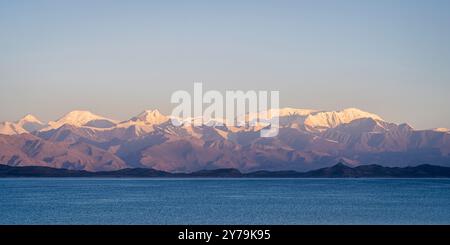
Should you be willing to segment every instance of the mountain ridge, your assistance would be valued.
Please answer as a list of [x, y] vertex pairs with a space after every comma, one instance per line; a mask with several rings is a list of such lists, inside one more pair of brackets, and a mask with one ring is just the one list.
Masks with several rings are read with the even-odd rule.
[[[299, 171], [307, 171], [323, 167], [328, 167], [343, 159], [353, 166], [372, 164], [394, 167], [402, 167], [429, 164], [444, 166], [450, 166], [450, 133], [443, 129], [435, 130], [416, 130], [407, 124], [397, 124], [386, 121], [378, 115], [353, 108], [330, 112], [308, 109], [282, 108], [273, 114], [279, 114], [279, 135], [272, 138], [260, 138], [261, 127], [240, 126], [214, 124], [198, 126], [186, 123], [179, 127], [172, 125], [169, 117], [162, 114], [157, 110], [147, 110], [126, 121], [117, 121], [82, 110], [72, 111], [41, 129], [29, 132], [19, 125], [19, 121], [15, 123], [2, 123], [8, 132], [3, 134], [0, 126], [0, 164], [15, 166], [24, 166], [37, 165], [64, 168], [75, 170], [106, 171], [128, 168], [149, 168], [171, 172], [190, 172], [208, 169], [233, 168], [244, 172], [265, 170], [276, 171], [294, 170]], [[40, 121], [33, 116], [26, 116], [22, 121], [33, 122]]]

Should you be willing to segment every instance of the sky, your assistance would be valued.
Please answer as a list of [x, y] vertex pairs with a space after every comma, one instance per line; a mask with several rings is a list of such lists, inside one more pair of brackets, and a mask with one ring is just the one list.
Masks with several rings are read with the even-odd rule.
[[418, 129], [450, 127], [450, 0], [372, 0], [247, 1], [85, 1], [0, 0], [0, 121], [14, 121], [26, 114], [30, 113], [45, 121], [57, 119], [71, 110], [80, 109], [124, 121], [146, 109], [159, 109], [164, 113], [170, 113], [174, 105], [170, 103], [170, 95], [177, 90], [193, 91], [193, 82], [203, 82], [205, 90], [280, 90], [280, 106], [326, 110], [338, 110], [349, 107], [354, 107], [378, 114], [387, 121], [399, 123], [407, 122]]

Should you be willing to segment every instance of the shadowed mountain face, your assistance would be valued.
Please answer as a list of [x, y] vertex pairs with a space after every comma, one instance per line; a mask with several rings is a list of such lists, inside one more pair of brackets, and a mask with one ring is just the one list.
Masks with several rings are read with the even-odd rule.
[[178, 128], [171, 124], [168, 117], [155, 110], [148, 110], [129, 120], [120, 122], [102, 117], [86, 111], [75, 111], [45, 125], [30, 115], [14, 123], [5, 122], [0, 124], [0, 163], [12, 166], [44, 166], [77, 170], [106, 171], [128, 168], [150, 168], [171, 172], [189, 172], [214, 169], [231, 168], [246, 172], [262, 170], [287, 170], [306, 171], [331, 166], [340, 160], [352, 166], [371, 164], [402, 167], [423, 164], [450, 166], [450, 134], [446, 129], [417, 131], [406, 124], [396, 124], [387, 122], [376, 115], [353, 108], [335, 112], [329, 112], [286, 108], [280, 110], [280, 129], [278, 137], [268, 138], [260, 138], [259, 128], [223, 126], [202, 126], [184, 125]]
[[130, 168], [111, 171], [103, 171], [93, 172], [81, 170], [70, 170], [36, 166], [16, 167], [0, 165], [0, 177], [121, 177], [156, 178], [160, 177], [169, 178], [263, 178], [450, 178], [450, 168], [430, 165], [421, 165], [413, 167], [406, 167], [402, 168], [396, 167], [385, 167], [378, 165], [363, 165], [355, 167], [350, 167], [339, 163], [333, 166], [305, 172], [287, 171], [259, 171], [243, 173], [236, 169], [231, 168], [227, 169], [204, 170], [187, 173], [173, 173], [146, 168]]
[[10, 136], [0, 135], [0, 161], [11, 166], [27, 166], [31, 165], [70, 169], [95, 171], [102, 170], [113, 170], [128, 167], [122, 160], [111, 153], [86, 143], [80, 142], [69, 144], [62, 142], [53, 142], [39, 138], [30, 134], [23, 134], [19, 135], [14, 135]]

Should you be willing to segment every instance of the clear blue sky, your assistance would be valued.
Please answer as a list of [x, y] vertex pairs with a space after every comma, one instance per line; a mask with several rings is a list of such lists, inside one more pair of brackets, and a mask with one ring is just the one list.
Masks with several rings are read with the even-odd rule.
[[96, 113], [119, 119], [126, 119], [145, 109], [159, 108], [166, 113], [171, 111], [170, 94], [177, 89], [192, 90], [194, 81], [204, 82], [206, 89], [257, 89], [280, 90], [281, 106], [332, 110], [350, 107], [356, 107], [378, 114], [390, 122], [408, 122], [417, 128], [450, 127], [450, 1], [442, 0], [399, 0], [259, 1], [40, 1], [0, 0], [0, 121], [17, 119], [26, 113], [32, 113], [44, 120], [54, 119], [73, 109], [88, 109]]

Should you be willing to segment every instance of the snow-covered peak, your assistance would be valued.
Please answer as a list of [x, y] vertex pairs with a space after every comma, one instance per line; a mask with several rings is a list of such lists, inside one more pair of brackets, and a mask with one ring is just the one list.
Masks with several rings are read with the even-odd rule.
[[348, 108], [338, 112], [343, 116], [349, 118], [355, 118], [352, 120], [356, 119], [361, 118], [371, 118], [375, 120], [384, 121], [381, 117], [375, 114], [371, 113], [355, 108]]
[[105, 119], [104, 117], [100, 116], [94, 114], [89, 111], [76, 110], [68, 113], [58, 120], [56, 121], [59, 122], [64, 122], [67, 124], [75, 125], [79, 125], [80, 126], [85, 124], [90, 121], [94, 120], [98, 120]]
[[345, 123], [349, 123], [355, 120], [365, 118], [369, 118], [380, 121], [383, 121], [383, 119], [377, 115], [367, 112], [361, 110], [356, 108], [349, 108], [340, 111], [322, 112], [318, 112], [307, 116], [304, 123], [307, 126], [311, 129], [322, 130], [329, 128], [333, 128], [340, 125]]
[[14, 135], [18, 134], [27, 133], [27, 131], [16, 123], [8, 122], [1, 122], [0, 125], [0, 134], [9, 135]]
[[141, 113], [137, 116], [132, 119], [132, 121], [140, 121], [145, 123], [146, 124], [160, 124], [167, 121], [169, 118], [166, 116], [160, 113], [159, 110], [155, 109], [156, 110], [146, 110]]
[[32, 115], [28, 114], [19, 120], [15, 122], [1, 122], [0, 125], [0, 134], [9, 135], [13, 135], [32, 132], [40, 129], [44, 127], [45, 125], [35, 117]]
[[42, 129], [44, 126], [45, 128], [45, 124], [38, 119], [34, 116], [30, 114], [28, 114], [16, 122], [17, 126], [18, 126], [29, 132], [31, 132]]
[[146, 110], [134, 117], [129, 120], [120, 123], [116, 125], [119, 128], [134, 128], [135, 131], [136, 129], [136, 135], [140, 135], [154, 131], [154, 127], [152, 126], [156, 125], [161, 124], [169, 120], [169, 117], [166, 116], [162, 114], [157, 110], [153, 110]]
[[80, 127], [85, 125], [90, 122], [95, 121], [107, 121], [112, 122], [112, 123], [116, 121], [94, 114], [89, 111], [80, 110], [76, 110], [68, 113], [56, 121], [53, 121], [49, 122], [49, 127], [53, 129], [58, 128], [66, 124], [75, 126]]
[[34, 123], [44, 125], [44, 123], [42, 122], [34, 116], [30, 114], [27, 114], [27, 115], [23, 117], [19, 120], [16, 122], [20, 125], [23, 125], [27, 123]]

